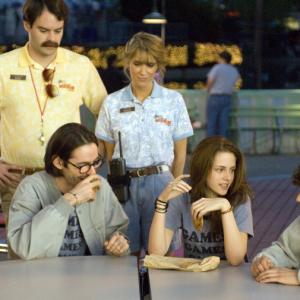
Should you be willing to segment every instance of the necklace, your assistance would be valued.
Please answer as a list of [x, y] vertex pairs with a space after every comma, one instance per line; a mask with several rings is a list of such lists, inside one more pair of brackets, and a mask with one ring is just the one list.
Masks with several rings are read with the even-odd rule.
[[[44, 116], [48, 100], [49, 97], [47, 93], [47, 96], [43, 107], [42, 108], [41, 104], [37, 91], [33, 76], [30, 65], [29, 67], [29, 71], [30, 71], [31, 78], [35, 93], [36, 97], [36, 99], [38, 106], [39, 107], [41, 124], [40, 135], [38, 139], [41, 145], [42, 146], [43, 146], [45, 142], [44, 127]], [[52, 84], [52, 81], [51, 82]]]

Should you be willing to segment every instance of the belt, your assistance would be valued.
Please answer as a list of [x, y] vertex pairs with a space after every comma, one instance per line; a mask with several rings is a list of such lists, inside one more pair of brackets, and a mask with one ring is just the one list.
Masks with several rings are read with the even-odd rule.
[[43, 170], [45, 169], [39, 168], [30, 168], [14, 169], [13, 168], [8, 170], [10, 170], [10, 172], [19, 174], [23, 176], [26, 175], [31, 175], [35, 173], [36, 172], [38, 172]]
[[153, 166], [140, 168], [135, 169], [131, 169], [128, 171], [130, 177], [138, 177], [147, 176], [155, 174], [160, 174], [162, 173], [170, 170], [168, 165], [161, 165], [157, 166]]

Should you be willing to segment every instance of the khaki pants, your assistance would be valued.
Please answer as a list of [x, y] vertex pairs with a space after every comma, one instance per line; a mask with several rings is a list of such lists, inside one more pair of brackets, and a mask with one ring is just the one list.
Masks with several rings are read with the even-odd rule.
[[[2, 203], [1, 204], [3, 213], [6, 227], [6, 232], [7, 234], [7, 229], [8, 219], [10, 204], [16, 188], [12, 188], [10, 187], [3, 191], [2, 190], [1, 195]], [[7, 240], [8, 248], [8, 259], [19, 259], [19, 257], [14, 253], [9, 244]]]
[[1, 194], [2, 204], [1, 202], [2, 210], [4, 215], [5, 223], [6, 225], [8, 222], [8, 215], [11, 201], [13, 196], [16, 189], [14, 188], [8, 187], [6, 190], [1, 192]]

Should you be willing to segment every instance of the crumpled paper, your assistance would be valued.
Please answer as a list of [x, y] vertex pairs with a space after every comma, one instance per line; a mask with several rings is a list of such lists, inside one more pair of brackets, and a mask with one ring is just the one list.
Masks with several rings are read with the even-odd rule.
[[199, 272], [203, 272], [213, 270], [219, 266], [220, 262], [220, 258], [215, 256], [207, 257], [203, 259], [185, 258], [173, 257], [163, 256], [151, 254], [152, 255], [146, 255], [144, 261], [144, 266], [149, 268], [158, 269], [170, 269], [184, 271]]
[[194, 228], [198, 231], [200, 231], [202, 229], [203, 223], [203, 217], [199, 218], [193, 218], [192, 220]]

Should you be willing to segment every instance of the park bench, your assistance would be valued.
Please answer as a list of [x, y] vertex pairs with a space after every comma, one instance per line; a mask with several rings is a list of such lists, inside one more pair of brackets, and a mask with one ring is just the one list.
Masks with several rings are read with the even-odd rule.
[[300, 104], [287, 104], [289, 105], [277, 106], [263, 106], [259, 105], [255, 106], [239, 106], [233, 108], [230, 114], [230, 120], [229, 133], [232, 139], [237, 143], [239, 143], [242, 132], [252, 132], [252, 148], [254, 153], [257, 153], [257, 132], [272, 132], [272, 153], [280, 153], [284, 134], [286, 132], [300, 132]]

